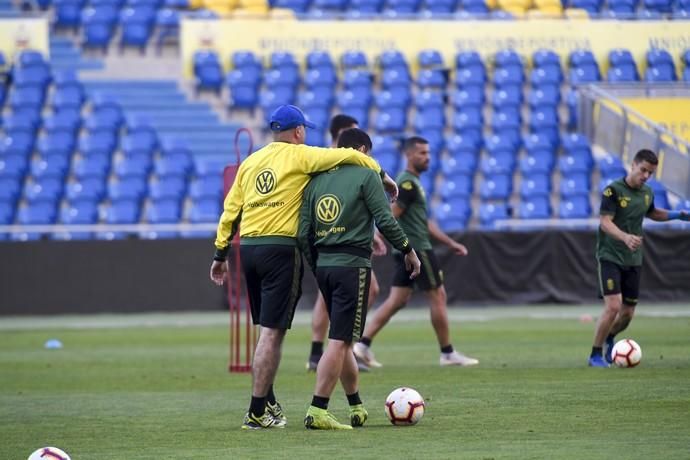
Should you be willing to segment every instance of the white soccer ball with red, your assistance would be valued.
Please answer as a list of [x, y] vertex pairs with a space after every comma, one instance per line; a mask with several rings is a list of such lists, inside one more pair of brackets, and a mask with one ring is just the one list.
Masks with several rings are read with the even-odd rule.
[[28, 460], [71, 460], [69, 456], [62, 450], [58, 448], [54, 447], [44, 447], [33, 452], [29, 457]]
[[622, 368], [635, 367], [640, 363], [642, 355], [640, 346], [632, 339], [624, 339], [617, 342], [614, 346], [612, 352], [612, 360], [615, 365]]
[[424, 398], [415, 390], [407, 387], [402, 387], [396, 389], [390, 393], [386, 400], [385, 407], [386, 414], [393, 425], [413, 425], [419, 422], [424, 414], [425, 408]]

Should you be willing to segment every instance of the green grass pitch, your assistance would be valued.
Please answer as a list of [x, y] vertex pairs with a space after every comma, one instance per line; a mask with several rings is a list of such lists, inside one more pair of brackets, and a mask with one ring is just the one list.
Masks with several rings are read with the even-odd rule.
[[[639, 342], [643, 351], [642, 365], [633, 369], [591, 369], [586, 366], [594, 325], [577, 320], [582, 312], [598, 313], [599, 306], [579, 307], [453, 310], [452, 325], [455, 347], [481, 360], [477, 368], [439, 368], [436, 343], [425, 310], [403, 312], [377, 337], [373, 347], [384, 367], [361, 376], [361, 396], [371, 415], [365, 427], [351, 432], [317, 432], [304, 429], [302, 421], [313, 391], [314, 375], [304, 371], [310, 337], [308, 313], [300, 313], [286, 341], [275, 391], [288, 416], [288, 428], [247, 432], [239, 428], [250, 399], [250, 375], [228, 373], [228, 331], [226, 314], [108, 316], [56, 318], [17, 318], [0, 321], [0, 459], [23, 460], [38, 447], [54, 445], [68, 452], [73, 459], [181, 459], [318, 458], [579, 459], [690, 459], [690, 306], [668, 306], [676, 316], [638, 316], [625, 334]], [[413, 386], [427, 399], [426, 415], [416, 427], [393, 427], [382, 411], [387, 394], [397, 386]], [[341, 388], [335, 389], [330, 408], [342, 421], [347, 420], [347, 404]], [[62, 350], [43, 350], [44, 341], [57, 337], [65, 344]], [[661, 311], [665, 306], [644, 306], [639, 313]]]

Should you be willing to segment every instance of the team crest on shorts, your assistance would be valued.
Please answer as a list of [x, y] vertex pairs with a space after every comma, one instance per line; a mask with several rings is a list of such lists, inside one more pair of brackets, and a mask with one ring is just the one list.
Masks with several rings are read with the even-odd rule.
[[267, 168], [260, 171], [257, 176], [255, 180], [255, 185], [257, 193], [261, 195], [266, 195], [271, 193], [275, 188], [277, 182], [275, 173], [271, 168]]

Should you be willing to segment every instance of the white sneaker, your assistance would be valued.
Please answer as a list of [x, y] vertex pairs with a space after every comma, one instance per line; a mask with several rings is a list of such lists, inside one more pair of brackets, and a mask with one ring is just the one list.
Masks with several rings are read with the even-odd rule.
[[359, 342], [356, 342], [353, 348], [353, 351], [356, 357], [365, 364], [370, 367], [378, 368], [382, 367], [382, 364], [376, 360], [373, 353], [369, 347]]
[[473, 366], [478, 364], [480, 362], [478, 360], [464, 355], [455, 351], [449, 353], [441, 353], [440, 360], [440, 366]]

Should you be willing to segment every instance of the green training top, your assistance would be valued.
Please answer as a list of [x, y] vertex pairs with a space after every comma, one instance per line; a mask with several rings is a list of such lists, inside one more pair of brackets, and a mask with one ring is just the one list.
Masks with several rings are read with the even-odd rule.
[[407, 237], [393, 216], [379, 176], [376, 172], [357, 166], [340, 166], [313, 178], [305, 190], [301, 208], [298, 235], [298, 244], [312, 269], [319, 266], [371, 267], [370, 259], [374, 228], [372, 220], [386, 238], [397, 249], [404, 252], [410, 252], [411, 248]]
[[432, 249], [428, 228], [427, 207], [426, 195], [418, 176], [415, 175], [408, 171], [404, 171], [397, 178], [399, 193], [397, 201], [398, 205], [405, 211], [398, 219], [401, 226], [410, 239], [410, 244], [418, 251]]
[[[611, 183], [603, 192], [600, 210], [600, 215], [613, 215], [613, 222], [621, 231], [638, 236], [642, 235], [642, 225], [644, 217], [654, 210], [654, 194], [651, 188], [645, 184], [639, 189], [632, 188], [625, 181], [625, 177]], [[605, 233], [599, 227], [597, 239], [597, 259], [610, 261], [623, 266], [642, 266], [642, 248], [632, 251], [622, 242]]]

